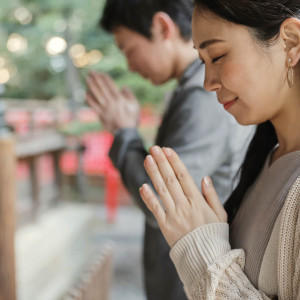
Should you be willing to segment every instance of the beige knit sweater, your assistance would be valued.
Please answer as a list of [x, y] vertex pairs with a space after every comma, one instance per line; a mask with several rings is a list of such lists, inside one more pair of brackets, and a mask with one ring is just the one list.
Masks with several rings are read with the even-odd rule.
[[[229, 226], [225, 223], [214, 223], [205, 225], [198, 228], [186, 235], [175, 244], [171, 250], [170, 255], [175, 265], [179, 275], [184, 284], [189, 299], [207, 299], [211, 300], [216, 299], [271, 299], [262, 291], [256, 289], [251, 283], [243, 271], [245, 260], [245, 254], [242, 249], [232, 250], [229, 241]], [[278, 268], [277, 272], [278, 282], [278, 291], [279, 299], [286, 300], [300, 300], [300, 177], [298, 177], [289, 192], [282, 209], [279, 239]]]

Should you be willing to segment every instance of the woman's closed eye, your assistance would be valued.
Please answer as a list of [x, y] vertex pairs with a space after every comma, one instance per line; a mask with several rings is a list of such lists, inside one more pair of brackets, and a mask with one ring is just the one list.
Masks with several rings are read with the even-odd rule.
[[218, 61], [220, 59], [226, 55], [222, 55], [217, 57], [213, 59], [212, 58], [212, 63], [214, 63]]
[[[226, 55], [222, 55], [217, 57], [213, 59], [212, 58], [212, 63], [218, 62], [217, 61], [225, 56]], [[201, 62], [201, 64], [205, 64], [205, 61], [203, 59], [199, 58]]]

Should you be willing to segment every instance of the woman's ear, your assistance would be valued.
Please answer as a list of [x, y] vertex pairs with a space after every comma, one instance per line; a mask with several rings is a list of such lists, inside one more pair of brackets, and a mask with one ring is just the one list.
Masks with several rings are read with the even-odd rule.
[[280, 28], [280, 37], [282, 38], [285, 43], [286, 48], [285, 49], [287, 56], [288, 59], [291, 59], [291, 66], [294, 67], [299, 62], [300, 58], [300, 20], [296, 18], [287, 18], [282, 24]]
[[163, 12], [158, 12], [154, 14], [152, 21], [152, 29], [151, 27], [152, 36], [155, 37], [160, 36], [163, 40], [168, 39], [169, 39], [174, 35], [177, 30], [177, 28], [175, 24], [168, 14], [167, 14]]

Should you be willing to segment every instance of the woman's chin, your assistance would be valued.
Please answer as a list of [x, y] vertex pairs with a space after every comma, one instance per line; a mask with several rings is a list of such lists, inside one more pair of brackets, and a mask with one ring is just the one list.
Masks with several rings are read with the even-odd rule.
[[243, 126], [256, 125], [260, 123], [261, 122], [258, 122], [254, 120], [248, 119], [250, 118], [244, 115], [236, 115], [232, 114], [235, 119], [237, 122], [238, 123]]

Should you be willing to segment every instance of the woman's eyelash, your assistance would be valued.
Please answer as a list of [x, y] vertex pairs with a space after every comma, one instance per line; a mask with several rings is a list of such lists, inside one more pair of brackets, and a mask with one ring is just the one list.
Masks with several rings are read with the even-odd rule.
[[[226, 55], [222, 55], [222, 56], [217, 57], [213, 59], [212, 58], [212, 63], [214, 63], [218, 61], [220, 59]], [[201, 64], [205, 64], [205, 61], [201, 59], [200, 58]]]
[[218, 61], [220, 59], [226, 55], [222, 55], [222, 56], [217, 57], [212, 60], [212, 63], [214, 63]]

